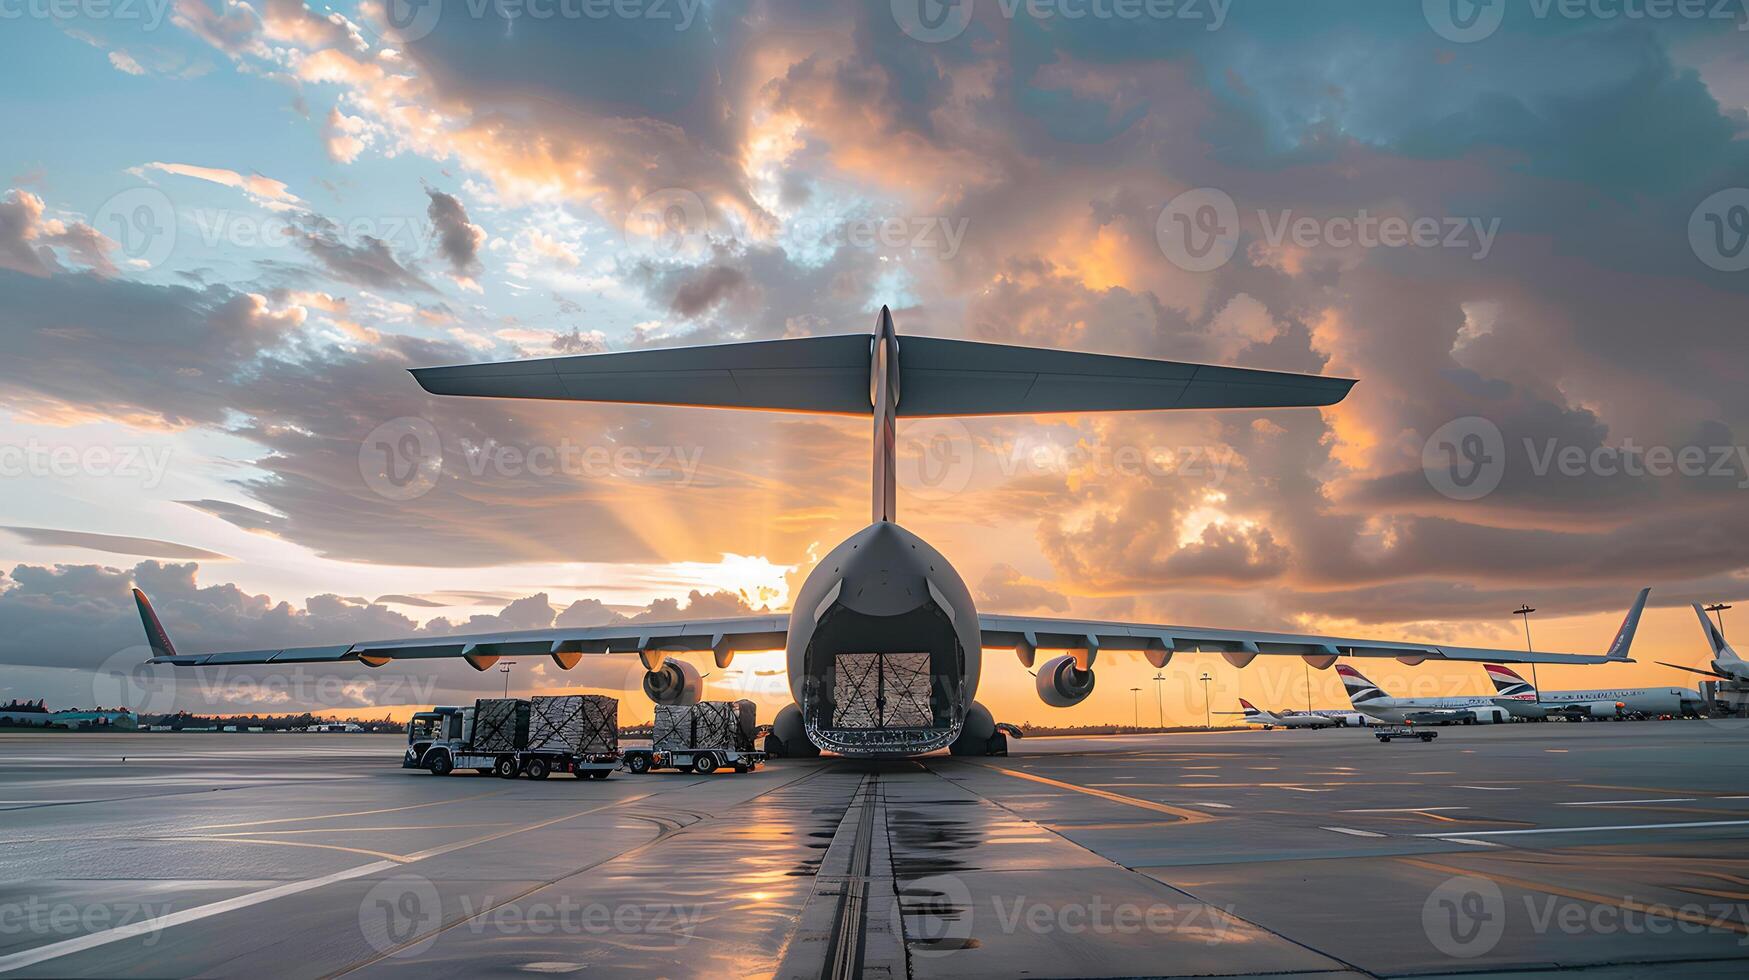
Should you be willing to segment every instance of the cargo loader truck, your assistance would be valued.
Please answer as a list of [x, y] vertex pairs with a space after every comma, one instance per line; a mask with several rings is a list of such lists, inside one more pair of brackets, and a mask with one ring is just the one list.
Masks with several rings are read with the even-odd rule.
[[409, 727], [409, 742], [402, 768], [422, 768], [436, 775], [446, 775], [463, 768], [510, 778], [544, 779], [553, 772], [570, 772], [578, 778], [606, 779], [622, 763], [618, 744], [617, 699], [594, 695], [561, 695], [527, 699], [503, 698], [478, 699], [472, 707], [437, 707], [414, 715]]
[[624, 766], [633, 773], [642, 774], [661, 768], [708, 774], [722, 767], [749, 773], [767, 758], [766, 752], [755, 750], [755, 706], [750, 700], [732, 702], [703, 702], [692, 705], [656, 705], [651, 748], [627, 748], [624, 753]]

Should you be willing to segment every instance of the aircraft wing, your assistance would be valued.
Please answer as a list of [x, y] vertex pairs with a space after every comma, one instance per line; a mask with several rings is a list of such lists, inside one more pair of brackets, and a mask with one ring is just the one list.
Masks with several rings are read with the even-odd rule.
[[641, 654], [647, 667], [655, 668], [666, 652], [713, 651], [721, 666], [733, 652], [781, 649], [787, 637], [787, 615], [765, 615], [672, 622], [629, 622], [615, 625], [472, 634], [442, 635], [319, 646], [182, 655], [177, 653], [144, 592], [134, 589], [134, 595], [153, 655], [149, 663], [179, 666], [211, 666], [356, 662], [376, 668], [393, 661], [462, 658], [478, 670], [490, 669], [501, 656], [549, 655], [561, 669], [572, 669], [584, 655]]
[[1703, 670], [1664, 662], [1655, 662], [1659, 665], [1712, 678], [1731, 680], [1731, 676], [1715, 670], [1707, 669]]
[[981, 641], [986, 648], [1013, 649], [1029, 668], [1038, 649], [1061, 650], [1075, 654], [1085, 669], [1100, 650], [1141, 652], [1154, 667], [1163, 667], [1175, 652], [1220, 652], [1233, 666], [1244, 667], [1259, 655], [1299, 656], [1320, 669], [1329, 667], [1340, 657], [1393, 657], [1411, 665], [1427, 661], [1587, 664], [1632, 662], [1627, 655], [1650, 589], [1642, 589], [1606, 652], [1593, 654], [1549, 653], [1462, 647], [1444, 644], [1169, 625], [1154, 625], [980, 614]]

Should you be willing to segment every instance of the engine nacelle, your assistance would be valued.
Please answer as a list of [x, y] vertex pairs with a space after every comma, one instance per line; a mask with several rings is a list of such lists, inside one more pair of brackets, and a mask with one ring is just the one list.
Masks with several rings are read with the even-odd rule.
[[1065, 655], [1051, 659], [1041, 666], [1036, 675], [1036, 687], [1042, 702], [1053, 707], [1069, 707], [1084, 701], [1093, 691], [1095, 683], [1094, 671], [1079, 669], [1073, 657]]
[[670, 705], [683, 705], [697, 704], [702, 699], [704, 685], [698, 669], [689, 663], [675, 659], [668, 659], [657, 669], [646, 673], [643, 682], [644, 693], [655, 703]]
[[1585, 710], [1593, 720], [1615, 719], [1621, 712], [1621, 705], [1615, 702], [1591, 702], [1586, 704]]

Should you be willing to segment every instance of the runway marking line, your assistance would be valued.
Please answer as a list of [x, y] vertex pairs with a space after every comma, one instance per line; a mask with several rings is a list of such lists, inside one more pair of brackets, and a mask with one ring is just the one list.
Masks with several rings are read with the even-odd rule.
[[1457, 843], [1481, 847], [1497, 848], [1503, 846], [1499, 844], [1485, 841], [1457, 837], [1444, 838], [1447, 842]]
[[1558, 802], [1554, 805], [1571, 807], [1580, 806], [1595, 806], [1683, 802], [1693, 802], [1697, 799], [1693, 797], [1673, 798], [1649, 799]]
[[1749, 935], [1749, 923], [1738, 922], [1721, 917], [1716, 919], [1705, 915], [1667, 905], [1642, 903], [1629, 898], [1608, 896], [1525, 879], [1485, 870], [1471, 869], [1408, 857], [1397, 857], [1400, 862], [1442, 874], [1477, 877], [1523, 889], [1670, 919]]
[[[1656, 824], [1618, 825], [1578, 827], [1551, 827], [1527, 829], [1465, 832], [1465, 836], [1496, 836], [1599, 832], [1633, 830], [1693, 829], [1749, 825], [1749, 820], [1732, 820], [1728, 821], [1710, 821]], [[1423, 833], [1415, 836], [1424, 837], [1446, 837], [1451, 835], [1444, 833]]]
[[1389, 836], [1381, 833], [1350, 828], [1333, 826], [1325, 826], [1320, 828], [1324, 830], [1346, 835], [1371, 838], [1383, 838]]
[[315, 878], [299, 880], [185, 910], [28, 949], [0, 957], [0, 973], [10, 972], [50, 960], [185, 924], [388, 870], [515, 834], [536, 830], [598, 811], [640, 801], [654, 794], [646, 793], [503, 832], [432, 848], [405, 857], [403, 861], [385, 859]]
[[1471, 808], [1465, 806], [1436, 806], [1430, 807], [1369, 808], [1355, 809], [1345, 809], [1338, 812], [1344, 813], [1412, 813], [1423, 814], [1438, 811], [1466, 810]]
[[192, 831], [216, 830], [243, 827], [256, 827], [283, 823], [330, 819], [345, 817], [374, 815], [395, 812], [400, 812], [449, 804], [503, 794], [508, 790], [499, 790], [494, 792], [396, 807], [309, 816], [198, 826], [187, 828]]
[[1183, 824], [1211, 821], [1215, 818], [1208, 814], [1198, 811], [1141, 799], [1086, 786], [1081, 786], [1018, 770], [994, 766], [988, 766], [993, 770], [1015, 777], [1062, 789], [1080, 793], [1113, 802], [1180, 817]]

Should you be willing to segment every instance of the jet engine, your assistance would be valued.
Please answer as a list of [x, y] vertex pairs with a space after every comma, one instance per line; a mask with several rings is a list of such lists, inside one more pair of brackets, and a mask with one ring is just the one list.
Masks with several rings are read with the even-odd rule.
[[1094, 688], [1095, 678], [1093, 670], [1081, 670], [1072, 656], [1063, 655], [1052, 659], [1041, 666], [1036, 675], [1037, 690], [1042, 702], [1053, 707], [1068, 707], [1080, 703], [1090, 695]]
[[646, 672], [643, 682], [644, 693], [655, 703], [669, 705], [696, 704], [702, 699], [704, 684], [698, 669], [687, 662], [669, 658], [658, 669]]

